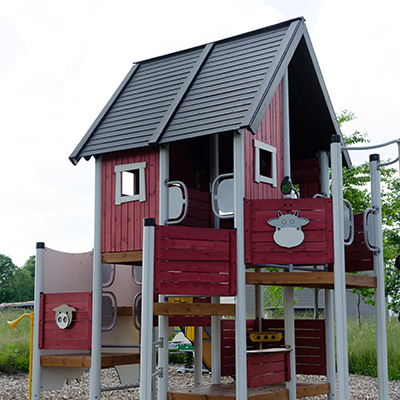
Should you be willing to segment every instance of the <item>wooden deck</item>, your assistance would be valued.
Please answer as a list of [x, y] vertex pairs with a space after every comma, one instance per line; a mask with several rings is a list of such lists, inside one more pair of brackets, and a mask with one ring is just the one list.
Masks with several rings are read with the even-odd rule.
[[[334, 289], [334, 272], [252, 272], [248, 272], [246, 275], [246, 284], [257, 284], [272, 286], [288, 286], [314, 288], [323, 288]], [[376, 277], [370, 276], [351, 274], [346, 274], [346, 288], [350, 289], [359, 288], [376, 288]]]
[[[235, 384], [215, 384], [211, 385], [185, 389], [168, 393], [168, 400], [236, 400], [236, 391]], [[289, 398], [288, 391], [285, 386], [285, 383], [252, 388], [248, 388], [248, 400], [288, 400]], [[329, 394], [329, 383], [320, 383], [316, 384], [308, 383], [297, 383], [297, 398], [302, 398], [311, 396]]]
[[[41, 366], [55, 367], [90, 368], [91, 366], [91, 355], [88, 353], [84, 354], [68, 354], [46, 355], [41, 355]], [[138, 364], [140, 361], [140, 354], [122, 353], [103, 353], [101, 360], [102, 360], [101, 365], [103, 368], [108, 367], [112, 367], [116, 365], [123, 365]]]

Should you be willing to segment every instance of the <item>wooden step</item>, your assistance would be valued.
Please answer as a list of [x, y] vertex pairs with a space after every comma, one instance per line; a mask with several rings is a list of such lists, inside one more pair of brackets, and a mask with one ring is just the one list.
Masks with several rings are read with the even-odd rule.
[[[91, 355], [88, 353], [85, 354], [68, 354], [46, 355], [41, 355], [41, 366], [56, 367], [75, 367], [91, 368]], [[140, 354], [120, 353], [103, 353], [101, 357], [101, 367], [112, 367], [116, 365], [121, 365], [138, 364], [140, 361]]]
[[[236, 389], [235, 384], [215, 384], [206, 386], [193, 387], [172, 392], [168, 392], [168, 400], [236, 400]], [[288, 391], [284, 384], [277, 384], [252, 388], [248, 388], [248, 400], [288, 400], [289, 398]], [[329, 383], [297, 383], [297, 394], [296, 398], [301, 398], [314, 396], [328, 394], [330, 389]]]
[[[249, 284], [275, 286], [284, 286], [334, 289], [334, 272], [248, 272], [246, 275], [246, 283]], [[376, 288], [376, 277], [354, 274], [345, 274], [347, 289], [362, 288]]]
[[154, 303], [153, 307], [153, 311], [154, 315], [177, 316], [220, 316], [235, 315], [235, 304], [225, 304], [203, 303]]

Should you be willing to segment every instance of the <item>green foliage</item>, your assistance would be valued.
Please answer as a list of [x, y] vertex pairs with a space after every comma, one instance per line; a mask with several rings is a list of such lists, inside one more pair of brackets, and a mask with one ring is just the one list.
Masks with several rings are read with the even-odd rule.
[[[384, 260], [386, 267], [386, 292], [391, 298], [388, 307], [394, 311], [400, 312], [400, 273], [394, 267], [393, 259], [400, 253], [400, 206], [399, 195], [400, 185], [396, 169], [389, 167], [380, 167], [383, 234]], [[360, 213], [365, 211], [365, 209], [371, 206], [371, 198], [369, 189], [370, 175], [370, 165], [368, 161], [360, 165], [343, 168], [343, 195], [352, 205], [354, 213]], [[368, 135], [356, 131], [352, 134], [344, 137], [346, 144], [351, 145], [360, 144], [369, 142]], [[374, 292], [372, 289], [352, 290], [362, 297], [365, 302], [374, 306]], [[337, 119], [340, 125], [355, 119], [354, 114], [344, 109]]]
[[15, 291], [14, 285], [15, 277], [15, 272], [17, 267], [12, 262], [11, 258], [0, 254], [0, 303], [5, 302], [12, 301]]
[[34, 286], [35, 264], [35, 256], [31, 256], [25, 263], [23, 267], [18, 267], [12, 262], [11, 258], [0, 254], [0, 303], [22, 302], [34, 300]]

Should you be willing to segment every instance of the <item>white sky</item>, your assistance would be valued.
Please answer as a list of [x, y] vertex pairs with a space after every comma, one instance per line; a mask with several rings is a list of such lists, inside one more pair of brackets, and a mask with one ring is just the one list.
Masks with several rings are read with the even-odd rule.
[[[398, 0], [175, 0], [34, 0], [0, 0], [0, 237], [0, 253], [10, 256], [19, 267], [35, 252], [35, 242], [44, 241], [48, 247], [67, 252], [83, 252], [91, 249], [93, 241], [93, 206], [94, 162], [81, 160], [75, 168], [68, 158], [131, 67], [132, 62], [202, 44], [301, 16], [305, 18], [331, 99], [336, 112], [347, 109], [355, 113], [358, 119], [343, 130], [368, 132], [373, 143], [379, 143], [400, 137], [397, 118], [400, 108], [399, 92], [400, 4]], [[397, 149], [393, 148], [381, 155], [395, 158]], [[359, 162], [369, 157], [367, 153], [352, 158]]]

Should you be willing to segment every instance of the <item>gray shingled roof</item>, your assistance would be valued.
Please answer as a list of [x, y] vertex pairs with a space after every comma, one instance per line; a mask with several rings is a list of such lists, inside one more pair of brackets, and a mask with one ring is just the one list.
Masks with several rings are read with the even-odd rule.
[[[302, 41], [304, 49], [299, 52], [299, 69], [304, 68], [304, 53], [311, 61], [312, 76], [315, 81], [313, 85], [325, 104], [320, 118], [325, 119], [321, 123], [328, 140], [331, 134], [339, 133], [334, 114], [308, 36], [303, 17], [276, 25], [202, 46], [140, 62], [134, 65], [129, 73], [87, 133], [70, 156], [70, 160], [75, 164], [83, 157], [87, 159], [106, 153], [158, 144], [200, 136], [232, 131], [245, 128], [255, 133], [294, 54]], [[307, 86], [307, 92], [313, 91]], [[313, 101], [311, 94], [310, 107]], [[315, 130], [322, 127], [316, 125]], [[301, 99], [301, 103], [307, 100]]]

